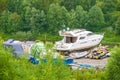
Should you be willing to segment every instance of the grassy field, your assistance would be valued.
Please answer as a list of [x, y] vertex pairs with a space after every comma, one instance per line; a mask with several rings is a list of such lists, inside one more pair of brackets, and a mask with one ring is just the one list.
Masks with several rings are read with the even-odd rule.
[[[51, 49], [53, 46], [53, 42], [46, 42], [46, 48], [51, 50], [51, 52], [47, 52], [48, 55], [44, 58], [47, 59], [47, 63], [44, 63], [44, 59], [40, 59], [40, 64], [36, 65], [35, 65], [30, 62], [24, 57], [13, 57], [13, 56], [10, 50], [7, 51], [2, 47], [3, 39], [6, 40], [9, 38], [9, 34], [8, 37], [2, 36], [3, 38], [0, 38], [0, 56], [0, 80], [109, 80], [108, 77], [109, 69], [104, 68], [106, 69], [102, 70], [90, 69], [74, 70], [73, 70], [68, 66], [65, 64], [64, 63], [63, 59], [59, 59], [59, 57], [56, 64], [51, 56], [51, 54], [53, 54], [55, 50]], [[112, 37], [114, 38], [107, 37], [103, 39], [102, 43], [105, 44], [109, 42], [111, 43], [113, 43], [108, 45], [114, 45], [112, 44], [115, 43], [119, 43], [120, 38], [119, 36], [117, 37]], [[24, 35], [23, 38], [25, 37]], [[18, 39], [20, 38], [15, 38]], [[113, 80], [115, 80], [114, 78]], [[114, 44], [115, 45], [117, 44]]]
[[[48, 55], [44, 58], [40, 58], [40, 63], [37, 65], [33, 64], [30, 62], [24, 57], [14, 57], [11, 52], [11, 50], [6, 51], [2, 46], [3, 39], [2, 41], [1, 39], [0, 44], [0, 51], [1, 55], [0, 56], [0, 80], [104, 80], [106, 78], [105, 74], [105, 70], [86, 69], [78, 70], [73, 70], [68, 66], [65, 64], [63, 59], [58, 58], [56, 63], [51, 56], [51, 55], [54, 51], [54, 50], [52, 51], [51, 49], [51, 52], [47, 52]], [[51, 45], [50, 43], [47, 43], [46, 47], [50, 49]], [[47, 59], [47, 62], [45, 63], [44, 64], [44, 59]]]
[[[0, 33], [0, 36], [5, 40], [10, 39], [10, 38], [24, 41], [27, 40], [39, 40], [45, 42], [50, 42], [55, 43], [57, 41], [62, 40], [63, 37], [62, 37], [57, 34], [53, 35], [47, 34], [41, 34], [35, 37], [33, 36], [31, 32], [26, 32], [28, 33], [23, 32], [19, 32], [21, 31], [17, 32], [16, 34], [8, 34]], [[120, 36], [116, 35], [109, 33], [111, 34], [107, 33], [104, 35], [103, 41], [102, 39], [102, 44], [113, 45], [120, 45]]]

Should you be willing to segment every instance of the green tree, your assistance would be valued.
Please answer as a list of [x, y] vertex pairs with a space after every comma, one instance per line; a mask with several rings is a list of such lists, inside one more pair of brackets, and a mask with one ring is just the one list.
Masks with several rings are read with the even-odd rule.
[[20, 15], [19, 15], [15, 12], [13, 13], [12, 13], [9, 15], [7, 29], [8, 29], [8, 33], [15, 33], [15, 32], [19, 31], [20, 27], [20, 24], [21, 20]]
[[62, 7], [58, 4], [51, 4], [49, 9], [47, 17], [48, 19], [48, 24], [49, 28], [48, 28], [51, 34], [52, 33], [58, 33], [59, 30], [61, 30], [63, 25], [67, 25], [66, 26], [68, 25], [68, 20], [69, 14], [67, 10], [66, 11], [65, 7]]
[[75, 9], [76, 5], [76, 0], [63, 0], [61, 3], [62, 6], [65, 6], [68, 11], [71, 11], [71, 9]]
[[2, 11], [7, 10], [8, 6], [7, 4], [7, 0], [0, 0], [0, 13], [1, 15]]
[[40, 33], [44, 32], [47, 27], [46, 15], [43, 10], [39, 11], [41, 10], [35, 8], [35, 7], [26, 6], [25, 8], [24, 6], [24, 10], [21, 15], [22, 16], [22, 20], [23, 22], [22, 23], [23, 27], [22, 25], [21, 30], [26, 32], [26, 34], [29, 30], [30, 31], [33, 33], [34, 37], [38, 35]]
[[86, 28], [88, 17], [87, 11], [83, 11], [85, 10], [81, 7], [83, 6], [77, 6], [76, 9], [76, 18], [77, 22], [75, 23], [77, 28]]
[[76, 14], [74, 9], [70, 9], [72, 10], [69, 12], [68, 25], [67, 27], [75, 29], [76, 27], [76, 21], [77, 23], [76, 18]]
[[1, 31], [5, 33], [14, 33], [19, 30], [19, 29], [20, 25], [19, 27], [20, 23], [21, 20], [20, 17], [17, 13], [11, 13], [8, 11], [4, 11], [1, 16], [0, 19], [0, 23]]
[[104, 4], [104, 7], [102, 9], [105, 14], [107, 13], [108, 14], [111, 12], [116, 10], [115, 6], [116, 6], [117, 3], [115, 2], [118, 0], [103, 0]]
[[39, 32], [42, 33], [47, 33], [48, 24], [47, 21], [47, 17], [44, 11], [42, 10], [40, 11], [39, 20], [39, 26], [38, 24], [39, 28]]
[[120, 35], [120, 15], [119, 17], [115, 23], [115, 31], [118, 32], [116, 33]]
[[96, 4], [94, 4], [102, 9], [106, 6], [105, 5], [104, 0], [96, 0]]
[[[29, 23], [31, 27], [31, 31], [33, 34], [35, 36], [40, 33], [41, 32], [39, 32], [42, 26], [42, 23], [44, 23], [40, 21], [42, 21], [40, 18], [40, 11], [36, 9], [33, 7], [32, 7], [30, 12], [31, 16], [30, 19], [30, 23]], [[44, 16], [44, 13], [43, 14]]]
[[30, 32], [34, 23], [34, 20], [32, 23], [32, 18], [33, 18], [35, 13], [37, 12], [39, 12], [35, 15], [40, 15], [38, 13], [40, 12], [38, 11], [37, 11], [35, 7], [34, 6], [34, 5], [36, 1], [37, 0], [23, 0], [21, 5], [22, 7], [22, 9], [20, 13], [22, 14], [20, 14], [21, 16], [22, 21], [21, 24], [21, 31], [23, 31], [27, 33], [29, 30]]
[[0, 27], [1, 32], [7, 33], [8, 18], [10, 13], [9, 11], [3, 11], [0, 18], [0, 25], [1, 29]]
[[81, 5], [82, 6], [84, 10], [89, 11], [89, 9], [93, 7], [95, 5], [96, 1], [97, 0], [76, 0], [76, 4], [79, 5]]
[[75, 28], [73, 29], [78, 28], [86, 28], [87, 24], [88, 16], [87, 11], [83, 11], [85, 10], [81, 7], [83, 6], [78, 5], [80, 6], [77, 6], [75, 10], [73, 9], [72, 8], [70, 12], [69, 13], [69, 18], [68, 18], [69, 20], [68, 24], [69, 22], [68, 26], [71, 28]]
[[19, 15], [21, 12], [23, 7], [22, 4], [23, 0], [10, 0], [6, 1], [8, 2], [8, 10], [11, 12], [17, 12]]
[[120, 0], [101, 0], [103, 3], [103, 7], [101, 7], [104, 14], [105, 19], [107, 27], [108, 26], [109, 26], [113, 25], [115, 20], [114, 19], [112, 16], [114, 15], [112, 15], [113, 13], [114, 12], [119, 10], [119, 6], [118, 5], [120, 4]]
[[102, 10], [98, 7], [97, 6], [93, 6], [89, 11], [88, 16], [89, 17], [88, 20], [87, 28], [90, 30], [94, 31], [98, 31], [102, 29], [100, 28], [103, 28], [105, 21], [104, 23], [104, 18]]
[[51, 4], [57, 4], [55, 3], [59, 4], [62, 0], [38, 0], [38, 2], [40, 6], [40, 8], [39, 6], [40, 10], [44, 10], [46, 13], [48, 11]]
[[30, 21], [31, 15], [32, 17], [30, 10], [31, 12], [31, 7], [27, 6], [25, 7], [24, 8], [21, 14], [22, 21], [21, 26], [21, 30], [27, 33], [27, 32], [31, 30]]
[[66, 9], [70, 11], [71, 9], [75, 9], [77, 7], [75, 6], [81, 5], [83, 8], [84, 9], [87, 11], [93, 6], [95, 5], [96, 1], [97, 0], [63, 0], [61, 3], [61, 5], [66, 7]]

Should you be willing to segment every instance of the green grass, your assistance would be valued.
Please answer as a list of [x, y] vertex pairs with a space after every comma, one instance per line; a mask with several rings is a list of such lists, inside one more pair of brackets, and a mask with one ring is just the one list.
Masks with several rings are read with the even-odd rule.
[[45, 41], [48, 42], [53, 42], [53, 43], [57, 41], [62, 39], [64, 37], [62, 37], [57, 34], [54, 35], [50, 34], [36, 34], [38, 35], [34, 37], [34, 36], [30, 31], [26, 33], [26, 32], [19, 31], [19, 32], [14, 33], [10, 34], [0, 33], [0, 36], [5, 40], [12, 38], [12, 39], [23, 40], [39, 40], [45, 42]]
[[120, 36], [115, 36], [109, 37], [105, 36], [103, 40], [105, 42], [120, 42]]
[[[55, 50], [51, 48], [53, 48], [53, 44], [54, 40], [61, 40], [62, 38], [55, 37], [52, 40], [53, 36], [51, 35], [47, 35], [46, 38], [47, 37], [46, 41], [46, 45], [47, 55], [48, 53], [47, 57], [46, 55], [47, 63], [44, 63], [42, 58], [41, 60], [40, 58], [40, 64], [36, 65], [33, 64], [29, 62], [26, 58], [22, 57], [18, 58], [14, 58], [10, 51], [11, 50], [7, 51], [2, 48], [3, 39], [2, 38], [6, 39], [12, 38], [20, 40], [26, 40], [26, 34], [21, 32], [16, 33], [18, 34], [12, 35], [10, 38], [10, 35], [2, 34], [0, 34], [1, 38], [0, 39], [0, 80], [107, 80], [107, 78], [111, 78], [108, 75], [110, 68], [108, 67], [109, 69], [102, 70], [86, 69], [79, 70], [75, 70], [69, 69], [71, 68], [64, 64], [62, 59], [58, 59], [56, 64], [55, 61], [54, 63], [52, 56], [51, 58], [51, 54], [55, 53]], [[105, 35], [104, 39], [102, 41], [103, 44], [114, 45], [118, 44], [119, 45], [120, 36], [107, 36]], [[45, 38], [44, 37], [46, 36], [42, 35], [41, 35], [36, 38], [37, 39], [43, 41], [44, 41]], [[52, 42], [47, 42], [47, 41], [51, 40], [50, 41]], [[110, 72], [111, 74], [112, 77], [112, 72]], [[112, 51], [116, 51], [116, 49]], [[31, 34], [27, 34], [30, 35], [31, 37]], [[113, 65], [112, 67], [114, 67]], [[25, 35], [22, 35], [23, 34]], [[110, 60], [111, 62], [111, 59]], [[113, 71], [114, 73], [114, 70]]]
[[73, 71], [74, 77], [75, 80], [106, 80], [106, 77], [105, 70], [101, 70], [89, 69], [83, 69], [81, 70], [77, 70]]
[[[75, 70], [75, 71], [73, 70], [64, 63], [63, 59], [59, 59], [58, 57], [57, 61], [54, 61], [52, 57], [51, 56], [52, 53], [54, 53], [54, 51], [52, 48], [50, 52], [47, 52], [47, 56], [45, 58], [47, 61], [47, 63], [45, 63], [43, 62], [43, 58], [40, 59], [40, 64], [36, 65], [33, 64], [28, 61], [28, 59], [26, 59], [23, 57], [16, 57], [18, 58], [13, 57], [11, 52], [5, 50], [1, 47], [0, 47], [0, 76], [0, 80], [104, 80], [106, 76], [105, 75], [105, 71], [101, 70], [91, 70], [93, 69], [87, 70], [89, 69]], [[47, 49], [51, 49], [49, 48], [54, 44], [48, 43], [47, 43]], [[0, 45], [1, 46], [2, 46], [2, 42], [4, 41], [0, 40]]]
[[[9, 52], [11, 51], [7, 51], [5, 50], [1, 47], [0, 47], [0, 53], [1, 51], [0, 60], [0, 80], [70, 80], [71, 78], [71, 71], [69, 67], [62, 62], [64, 61], [59, 59], [58, 58], [57, 63], [55, 63], [51, 56], [51, 52], [50, 54], [49, 52], [45, 59], [47, 59], [47, 63], [44, 63], [42, 59], [40, 59], [40, 64], [36, 65], [33, 64], [23, 57], [19, 57], [15, 58], [11, 55], [13, 54]], [[4, 41], [1, 41], [0, 45], [1, 46], [2, 46], [2, 42]]]
[[120, 36], [116, 36], [113, 35], [109, 36], [104, 36], [104, 37], [101, 43], [104, 45], [107, 45], [112, 48], [117, 45], [118, 46], [120, 46]]
[[[2, 38], [6, 40], [11, 38], [19, 40], [39, 40], [45, 42], [51, 42], [55, 43], [55, 42], [63, 39], [63, 37], [59, 36], [59, 34], [58, 33], [54, 35], [45, 33], [43, 34], [39, 34], [35, 37], [32, 36], [34, 35], [30, 32], [27, 32], [27, 33], [19, 31], [20, 32], [17, 32], [13, 34], [8, 34], [0, 33], [0, 35]], [[104, 37], [102, 41], [103, 44], [113, 44], [114, 45], [115, 44], [120, 43], [120, 35], [116, 35], [111, 32], [106, 32], [104, 35]]]
[[120, 47], [116, 46], [111, 50], [111, 57], [109, 58], [106, 72], [108, 79], [109, 80], [119, 80], [120, 78], [119, 73], [120, 75]]
[[5, 40], [10, 39], [23, 40], [35, 40], [35, 36], [34, 38], [32, 34], [30, 31], [26, 33], [27, 32], [17, 31], [19, 32], [9, 34], [1, 33], [0, 34], [1, 37]]

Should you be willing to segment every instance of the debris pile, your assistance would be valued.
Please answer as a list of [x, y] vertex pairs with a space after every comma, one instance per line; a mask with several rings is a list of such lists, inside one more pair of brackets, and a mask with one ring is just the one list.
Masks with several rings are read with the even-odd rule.
[[106, 46], [99, 46], [89, 51], [87, 56], [85, 56], [86, 58], [95, 59], [102, 59], [110, 56], [110, 54]]
[[90, 50], [85, 50], [87, 51], [83, 50], [85, 51], [74, 51], [69, 54], [69, 56], [75, 59], [85, 57], [85, 58], [96, 59], [102, 59], [110, 56], [110, 54], [107, 48], [107, 46], [103, 46], [99, 45], [99, 46], [94, 48]]

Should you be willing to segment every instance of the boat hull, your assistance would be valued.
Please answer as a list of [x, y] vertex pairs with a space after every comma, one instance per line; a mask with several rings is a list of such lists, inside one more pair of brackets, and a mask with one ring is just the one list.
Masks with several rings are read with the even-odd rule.
[[65, 48], [56, 48], [56, 50], [61, 51], [71, 51], [78, 50], [82, 50], [90, 48], [95, 46], [99, 44], [100, 43], [89, 46], [80, 46], [77, 48], [69, 48], [71, 49]]

